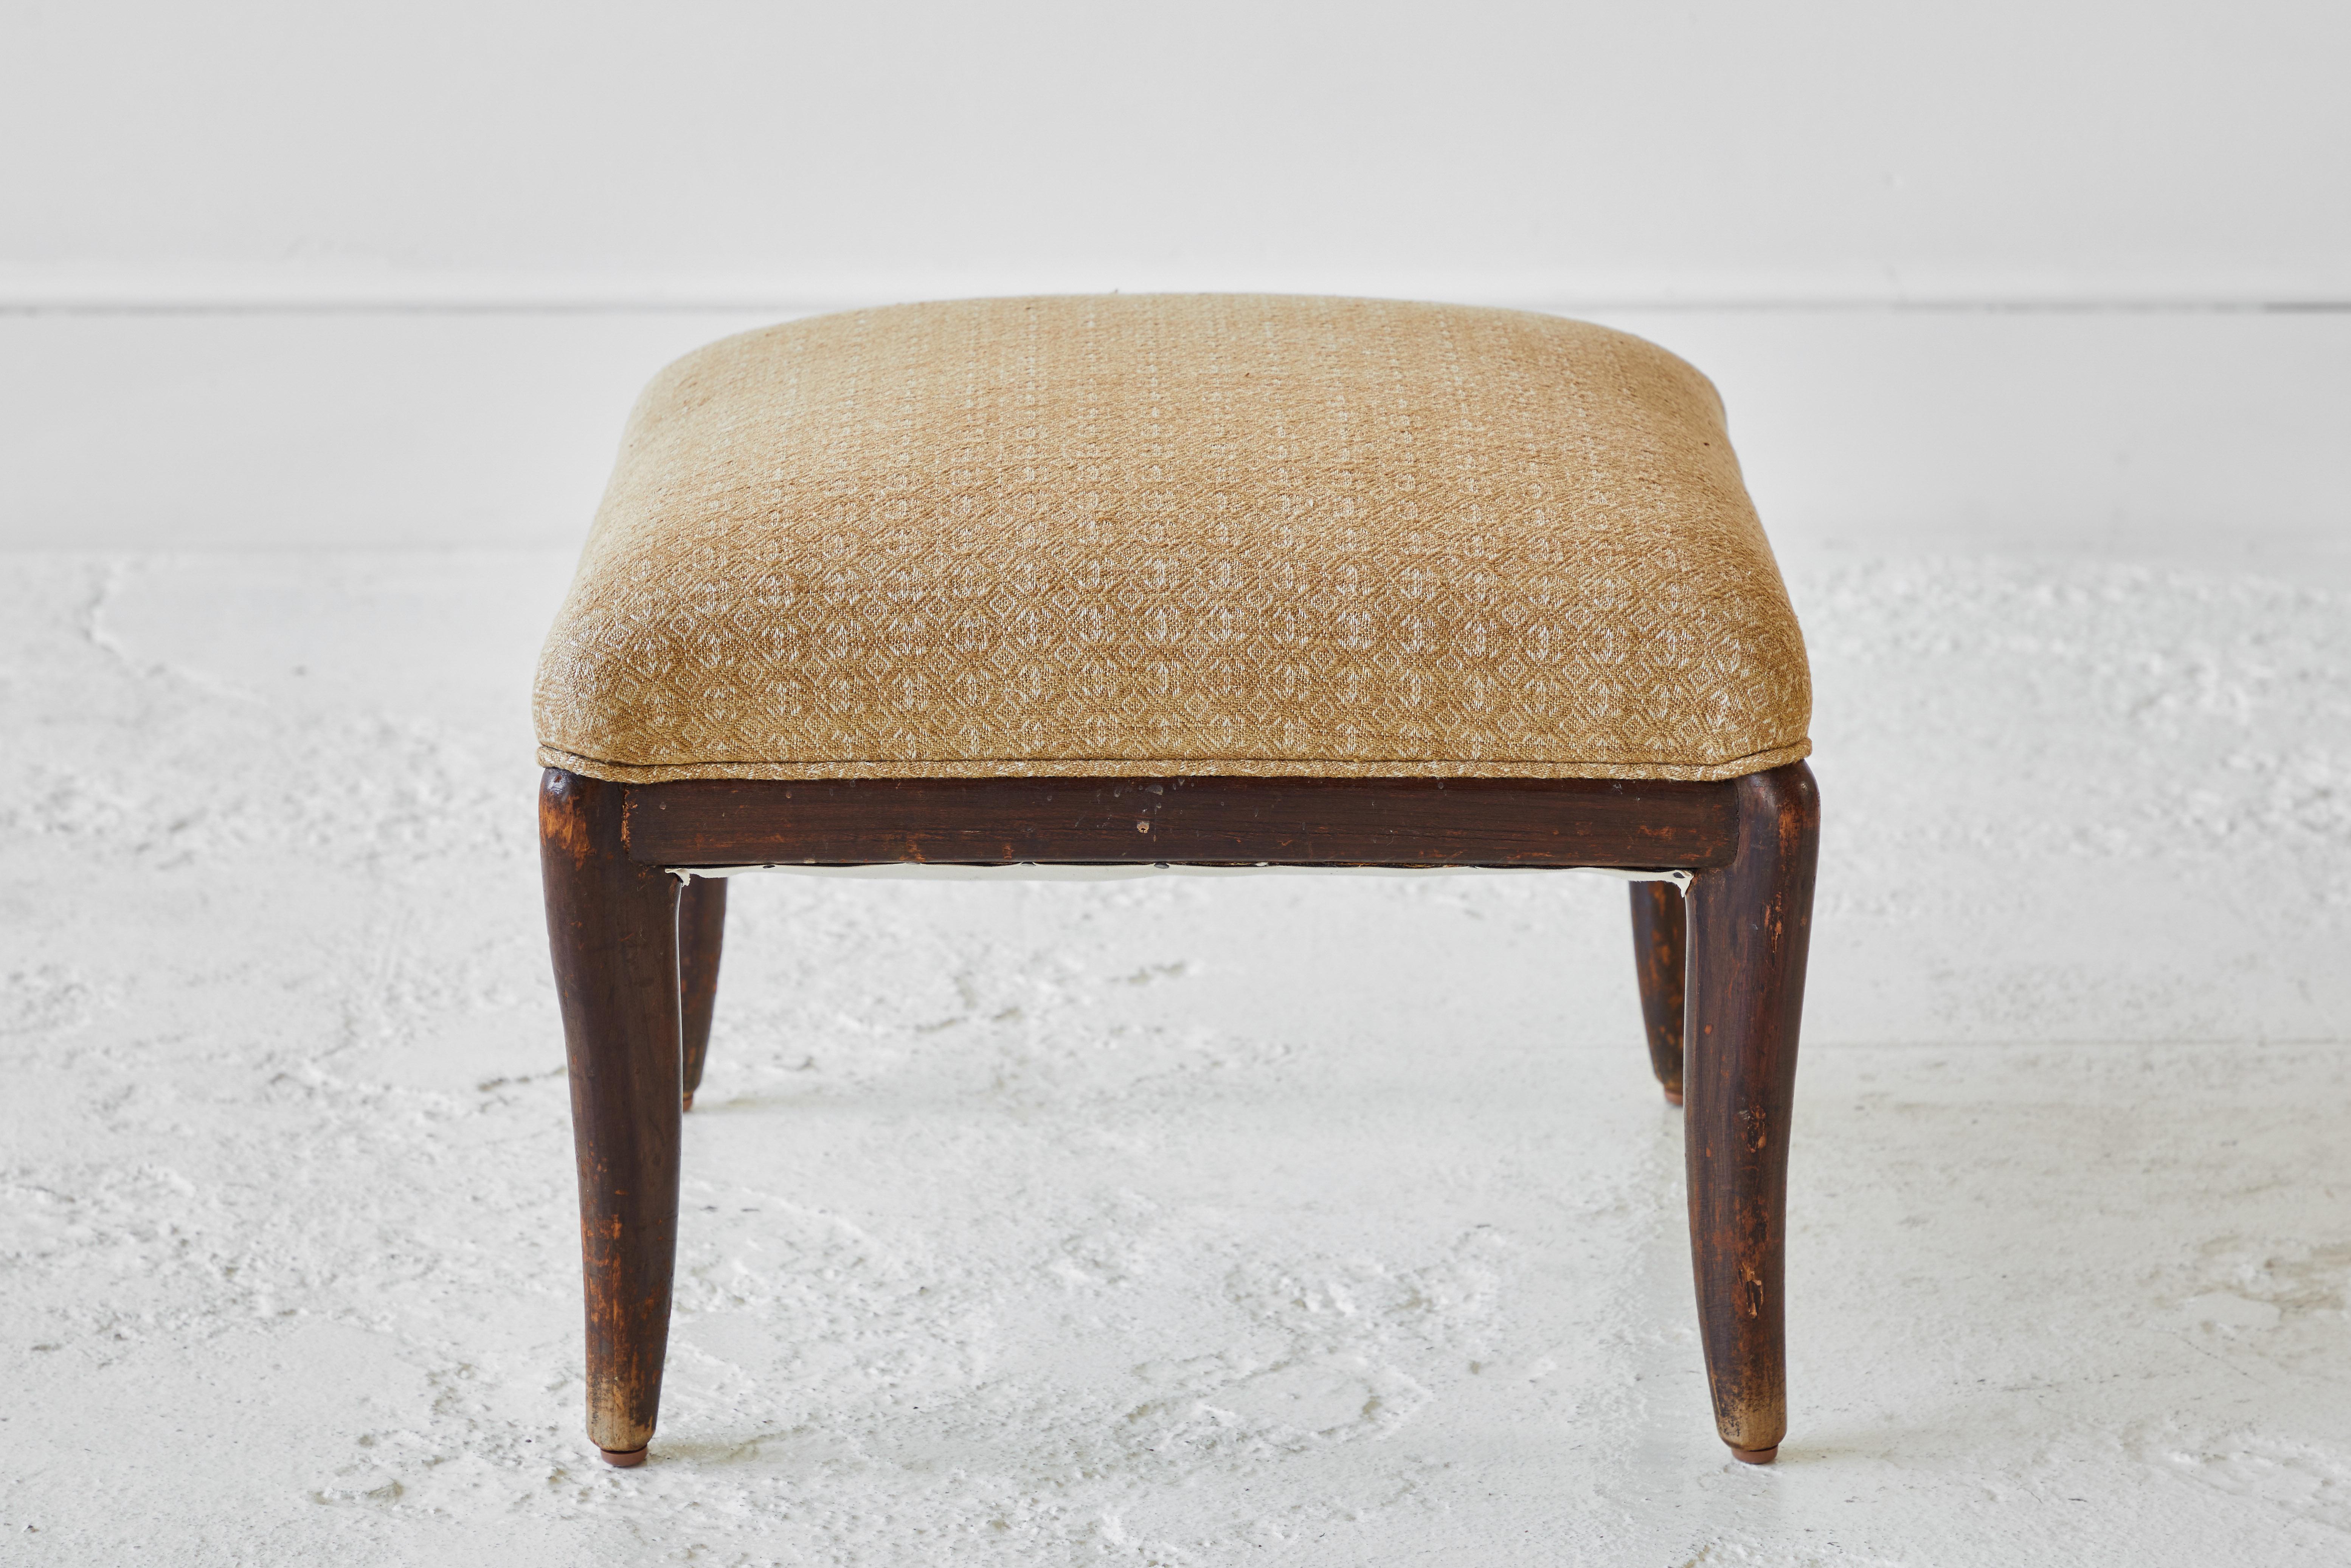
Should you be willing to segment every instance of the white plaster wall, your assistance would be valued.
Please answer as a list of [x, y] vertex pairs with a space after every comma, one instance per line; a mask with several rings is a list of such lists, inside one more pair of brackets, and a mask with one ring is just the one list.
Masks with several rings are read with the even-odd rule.
[[1601, 316], [1677, 348], [1721, 382], [1766, 518], [1782, 538], [1887, 547], [2035, 543], [2126, 552], [2325, 546], [2343, 537], [2351, 300], [2350, 110], [2332, 75], [2351, 42], [2351, 10], [2306, 0], [2231, 5], [524, 5], [79, 6], [6, 6], [0, 117], [0, 548], [562, 544], [578, 538], [633, 390], [664, 359], [722, 332], [804, 311], [897, 298], [1074, 288], [1282, 288], [1465, 298]]
[[[1781, 545], [1841, 544], [1871, 549], [2057, 548], [2078, 553], [2220, 557], [2343, 550], [2351, 488], [2351, 314], [1652, 310], [1587, 311], [1682, 352], [1721, 386], [1750, 487]], [[141, 549], [225, 547], [574, 546], [583, 536], [635, 391], [660, 364], [704, 340], [773, 319], [758, 312], [416, 312], [44, 314], [0, 319], [0, 546]]]
[[750, 298], [760, 302], [1050, 288], [1249, 287], [1613, 299], [2345, 298], [2351, 287], [2351, 204], [2340, 200], [2351, 12], [2321, 0], [2135, 4], [2001, 0], [1961, 7], [1844, 4], [1356, 3], [689, 5], [455, 3], [359, 7], [252, 0], [189, 8], [150, 1], [122, 5], [13, 5], [0, 72], [1, 287], [20, 298]]

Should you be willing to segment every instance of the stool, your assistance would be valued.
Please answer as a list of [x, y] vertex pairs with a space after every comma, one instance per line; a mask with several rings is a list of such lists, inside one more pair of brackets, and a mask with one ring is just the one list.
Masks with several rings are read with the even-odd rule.
[[1802, 637], [1705, 378], [1653, 344], [1582, 322], [1499, 309], [1293, 297], [1116, 296], [918, 304], [807, 319], [722, 340], [664, 370], [643, 394], [536, 681], [544, 893], [568, 1046], [582, 1213], [590, 1436], [614, 1465], [641, 1463], [656, 1426], [677, 1227], [681, 1120], [702, 1074], [722, 942], [726, 882], [679, 879], [678, 868], [883, 863], [1608, 868], [1688, 874], [1631, 887], [1637, 968], [1653, 1069], [1684, 1114], [1689, 1214], [1699, 1320], [1719, 1434], [1740, 1459], [1768, 1463], [1785, 1432], [1782, 1281], [1786, 1162], [1819, 819], [1809, 755], [1810, 682]]

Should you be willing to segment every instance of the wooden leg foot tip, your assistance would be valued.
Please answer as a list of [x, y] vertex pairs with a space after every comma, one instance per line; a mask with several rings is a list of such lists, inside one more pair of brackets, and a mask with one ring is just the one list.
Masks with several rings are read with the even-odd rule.
[[1776, 1459], [1778, 1445], [1767, 1448], [1751, 1449], [1730, 1447], [1730, 1452], [1735, 1458], [1743, 1463], [1753, 1465], [1770, 1465]]
[[1684, 1103], [1684, 1094], [1681, 1090], [1675, 1088], [1666, 1088], [1663, 1092], [1666, 1100], [1671, 1106], [1681, 1107]]
[[632, 1450], [619, 1451], [605, 1449], [600, 1449], [602, 1458], [608, 1464], [617, 1468], [632, 1468], [642, 1466], [646, 1460], [648, 1449], [642, 1447]]
[[695, 1102], [695, 1092], [688, 1091], [684, 1093], [682, 1103], [682, 1111], [689, 1113], [693, 1110]]

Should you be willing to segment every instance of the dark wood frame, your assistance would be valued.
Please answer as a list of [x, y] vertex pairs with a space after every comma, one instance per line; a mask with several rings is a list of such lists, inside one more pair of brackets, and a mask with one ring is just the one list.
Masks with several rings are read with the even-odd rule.
[[1769, 1462], [1785, 1433], [1783, 1281], [1785, 1173], [1819, 824], [1817, 789], [1802, 762], [1727, 781], [1209, 778], [689, 781], [629, 786], [549, 769], [538, 794], [546, 905], [568, 1045], [582, 1215], [590, 1436], [613, 1464], [641, 1463], [655, 1426], [667, 1336], [676, 1236], [681, 1121], [702, 1075], [723, 938], [726, 882], [675, 877], [669, 869], [755, 864], [1006, 863], [1604, 867], [1691, 872], [1687, 898], [1669, 882], [1632, 884], [1636, 963], [1653, 1066], [1669, 1101], [1685, 1103], [1687, 1194], [1699, 1321], [1719, 1436], [1741, 1460]]

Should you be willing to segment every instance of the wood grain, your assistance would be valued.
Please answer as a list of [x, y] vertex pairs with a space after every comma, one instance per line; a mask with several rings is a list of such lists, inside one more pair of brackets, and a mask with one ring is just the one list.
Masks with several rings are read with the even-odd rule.
[[676, 878], [626, 856], [621, 842], [622, 786], [549, 769], [538, 794], [544, 894], [554, 969], [565, 1026], [580, 1189], [586, 1316], [588, 1427], [592, 1439], [615, 1464], [636, 1464], [654, 1430], [663, 1379], [676, 1241], [682, 1097]]
[[1686, 1156], [1690, 1226], [1699, 1319], [1719, 1432], [1740, 1458], [1767, 1463], [1785, 1433], [1784, 1260], [1787, 1160], [1820, 822], [1818, 792], [1807, 766], [1798, 763], [1734, 780], [1740, 810], [1740, 842], [1731, 864], [1697, 876], [1688, 894], [1688, 986], [1685, 1016]]
[[1741, 1459], [1768, 1462], [1785, 1430], [1783, 1278], [1787, 1145], [1817, 845], [1819, 802], [1810, 771], [1801, 763], [1722, 783], [1479, 779], [1057, 779], [683, 782], [624, 787], [549, 769], [539, 795], [548, 915], [569, 1054], [586, 1266], [590, 1434], [615, 1464], [640, 1462], [657, 1417], [676, 1237], [680, 1119], [706, 1052], [725, 923], [726, 882], [697, 880], [683, 901], [666, 866], [779, 863], [1153, 863], [1433, 866], [1604, 866], [1696, 871], [1687, 899], [1664, 883], [1633, 888], [1635, 943], [1653, 1065], [1668, 1093], [1686, 1090], [1688, 1197], [1700, 1322], [1719, 1433]]
[[678, 934], [683, 1054], [683, 1109], [691, 1111], [703, 1074], [714, 1017], [726, 919], [728, 884], [726, 878], [695, 878], [687, 881], [679, 894]]
[[1686, 956], [1686, 908], [1681, 890], [1669, 882], [1632, 883], [1629, 889], [1638, 987], [1652, 1067], [1667, 1101], [1679, 1106], [1684, 1101], [1683, 1031]]
[[1687, 870], [1729, 863], [1737, 843], [1735, 782], [1693, 784], [1642, 780], [1186, 779], [946, 779], [791, 781], [692, 780], [628, 788], [624, 836], [632, 859], [662, 865], [927, 863], [1270, 863], [1309, 865], [1600, 867]]

